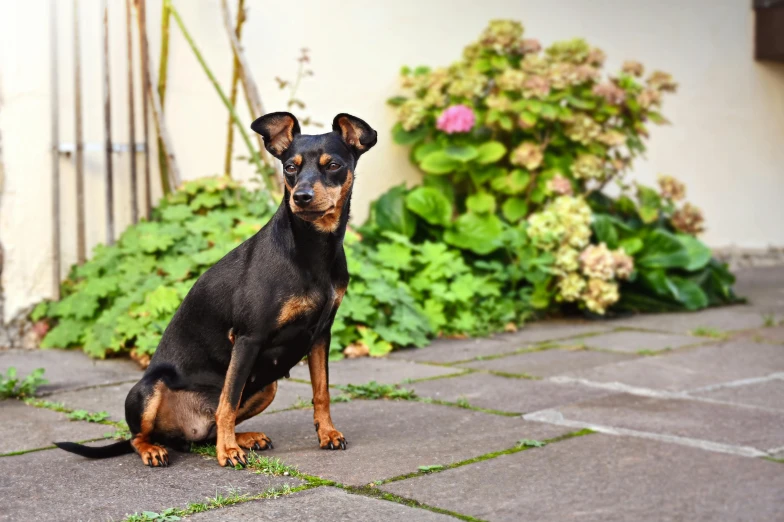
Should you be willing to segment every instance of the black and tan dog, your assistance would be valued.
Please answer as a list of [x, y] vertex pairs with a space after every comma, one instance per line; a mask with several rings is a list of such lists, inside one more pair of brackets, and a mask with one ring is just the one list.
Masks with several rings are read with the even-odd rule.
[[313, 391], [314, 421], [321, 449], [346, 449], [346, 440], [331, 422], [328, 383], [328, 358], [331, 327], [349, 280], [343, 245], [357, 160], [376, 143], [376, 132], [360, 119], [344, 113], [335, 117], [332, 132], [319, 135], [302, 135], [296, 117], [284, 112], [265, 115], [252, 123], [252, 129], [263, 136], [266, 149], [283, 163], [285, 195], [274, 217], [256, 234], [221, 259], [197, 280], [170, 322], [143, 378], [132, 388], [126, 400], [126, 418], [133, 439], [101, 447], [90, 447], [72, 443], [58, 443], [59, 448], [90, 458], [104, 458], [136, 451], [147, 466], [167, 466], [169, 459], [165, 445], [181, 449], [193, 442], [216, 441], [219, 465], [246, 464], [243, 448], [261, 450], [273, 447], [265, 433], [235, 433], [235, 425], [262, 412], [274, 399], [278, 379], [288, 375], [289, 370], [307, 355]]

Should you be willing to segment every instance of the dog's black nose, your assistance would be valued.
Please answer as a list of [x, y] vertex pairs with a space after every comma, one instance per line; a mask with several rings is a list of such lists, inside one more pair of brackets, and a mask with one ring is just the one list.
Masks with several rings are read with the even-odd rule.
[[314, 195], [313, 189], [310, 187], [298, 187], [296, 191], [293, 195], [294, 200], [297, 205], [301, 207], [306, 207], [312, 202]]

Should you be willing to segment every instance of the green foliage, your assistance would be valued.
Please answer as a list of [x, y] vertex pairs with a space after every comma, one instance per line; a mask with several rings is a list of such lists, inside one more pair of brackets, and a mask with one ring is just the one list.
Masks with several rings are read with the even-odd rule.
[[42, 377], [45, 371], [42, 367], [34, 370], [24, 378], [20, 379], [17, 375], [17, 369], [14, 367], [9, 367], [5, 374], [0, 374], [0, 399], [7, 399], [12, 398], [23, 399], [34, 395], [38, 387], [48, 383], [48, 381]]
[[92, 422], [93, 423], [101, 423], [109, 418], [109, 414], [107, 412], [103, 411], [95, 413], [89, 412], [87, 410], [79, 409], [71, 412], [67, 415], [69, 420]]
[[249, 191], [228, 178], [206, 178], [186, 183], [176, 192], [167, 196], [155, 210], [151, 222], [144, 221], [127, 229], [114, 246], [96, 246], [93, 258], [83, 265], [74, 267], [62, 287], [61, 301], [41, 304], [33, 311], [38, 318], [46, 318], [56, 323], [43, 340], [42, 347], [66, 347], [82, 346], [85, 352], [92, 357], [103, 358], [109, 354], [134, 349], [141, 355], [153, 353], [166, 326], [198, 276], [232, 249], [258, 230], [269, 218], [272, 212], [263, 193]]
[[398, 385], [380, 384], [375, 381], [372, 381], [366, 384], [360, 385], [349, 384], [347, 385], [338, 385], [337, 388], [347, 393], [351, 398], [355, 399], [378, 400], [382, 399], [401, 400], [412, 400], [416, 398], [416, 393], [412, 390], [403, 388]]
[[422, 473], [430, 473], [435, 471], [439, 471], [444, 469], [444, 465], [424, 465], [422, 466], [418, 466], [418, 471]]
[[546, 446], [546, 442], [536, 440], [528, 439], [522, 439], [517, 442], [517, 447], [542, 447]]

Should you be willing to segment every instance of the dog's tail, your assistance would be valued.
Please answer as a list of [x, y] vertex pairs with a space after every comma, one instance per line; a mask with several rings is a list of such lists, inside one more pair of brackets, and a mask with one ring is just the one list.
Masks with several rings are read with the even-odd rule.
[[135, 452], [129, 440], [124, 440], [105, 446], [93, 447], [71, 442], [55, 442], [54, 444], [59, 448], [72, 453], [85, 457], [95, 459], [100, 459], [114, 457]]

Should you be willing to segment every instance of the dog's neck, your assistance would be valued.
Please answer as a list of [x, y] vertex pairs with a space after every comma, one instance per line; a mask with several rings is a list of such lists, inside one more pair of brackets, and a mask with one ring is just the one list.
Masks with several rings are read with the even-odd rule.
[[273, 219], [279, 232], [283, 233], [282, 237], [289, 238], [287, 246], [300, 261], [312, 266], [330, 267], [342, 247], [350, 212], [351, 189], [346, 197], [340, 212], [340, 217], [337, 228], [331, 232], [319, 231], [315, 225], [296, 216], [290, 206], [290, 193], [286, 187], [280, 206]]

